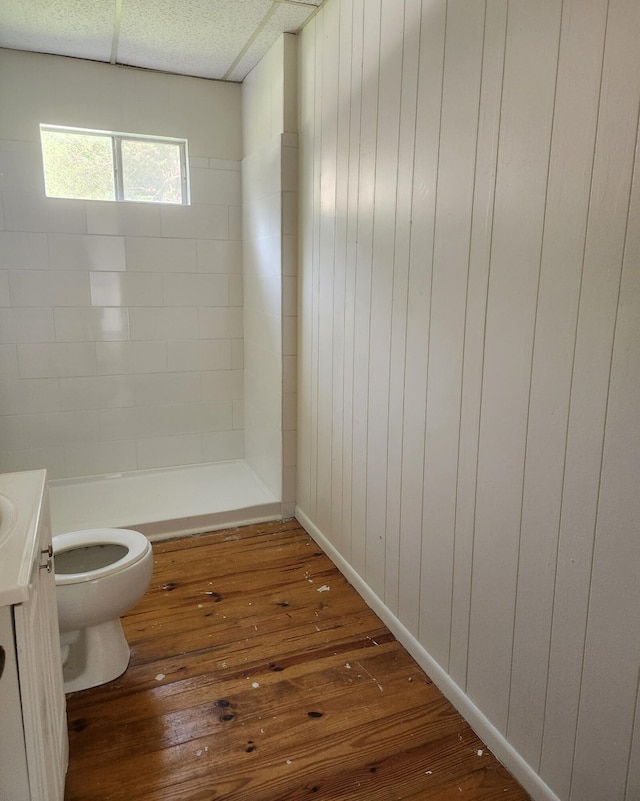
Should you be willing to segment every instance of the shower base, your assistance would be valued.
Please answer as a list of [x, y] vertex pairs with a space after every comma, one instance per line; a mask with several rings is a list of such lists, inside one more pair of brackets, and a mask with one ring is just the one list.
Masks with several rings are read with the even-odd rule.
[[243, 460], [218, 462], [70, 479], [58, 479], [49, 482], [50, 503], [53, 534], [90, 528], [113, 527], [137, 529], [153, 540], [264, 521], [282, 519], [282, 505]]

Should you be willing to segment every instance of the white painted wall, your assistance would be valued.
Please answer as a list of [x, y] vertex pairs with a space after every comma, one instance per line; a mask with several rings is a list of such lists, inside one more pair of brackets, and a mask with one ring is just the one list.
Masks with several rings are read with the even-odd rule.
[[[47, 467], [50, 477], [76, 476], [243, 457], [242, 378], [241, 137], [240, 89], [237, 85], [159, 74], [66, 58], [4, 50], [0, 56], [0, 471]], [[43, 123], [188, 138], [192, 205], [188, 207], [46, 199], [44, 193], [38, 126]]]
[[640, 797], [640, 594], [637, 589], [640, 560], [640, 307], [640, 188], [637, 157], [640, 96], [640, 5], [634, 0], [471, 0], [330, 0], [300, 35], [300, 283], [298, 512], [339, 556], [426, 659], [432, 659], [451, 695], [473, 714], [535, 797], [580, 801], [634, 801]]
[[242, 93], [244, 157], [242, 164], [244, 260], [245, 426], [245, 453], [247, 461], [276, 497], [282, 498], [285, 517], [293, 514], [295, 496], [296, 411], [296, 323], [297, 282], [296, 261], [297, 189], [296, 36], [284, 34], [243, 82]]

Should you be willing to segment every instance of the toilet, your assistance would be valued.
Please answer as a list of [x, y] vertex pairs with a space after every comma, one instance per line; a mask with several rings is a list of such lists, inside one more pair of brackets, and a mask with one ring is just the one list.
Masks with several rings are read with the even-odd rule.
[[53, 537], [54, 566], [65, 693], [73, 692], [97, 686], [117, 678], [126, 670], [131, 655], [119, 618], [132, 608], [144, 595], [150, 582], [153, 564], [152, 546], [144, 535], [137, 531], [125, 529], [91, 529], [60, 534]]

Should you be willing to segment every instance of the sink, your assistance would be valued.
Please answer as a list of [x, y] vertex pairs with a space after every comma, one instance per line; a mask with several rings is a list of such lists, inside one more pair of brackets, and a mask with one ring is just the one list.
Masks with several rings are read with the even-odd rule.
[[16, 523], [17, 515], [15, 506], [11, 499], [0, 493], [0, 544], [11, 533]]

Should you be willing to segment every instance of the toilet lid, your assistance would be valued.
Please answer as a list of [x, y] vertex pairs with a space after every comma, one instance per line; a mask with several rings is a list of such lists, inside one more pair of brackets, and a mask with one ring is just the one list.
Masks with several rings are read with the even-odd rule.
[[149, 541], [144, 535], [137, 531], [125, 529], [112, 529], [104, 528], [78, 531], [60, 534], [53, 537], [54, 564], [55, 564], [55, 554], [71, 550], [75, 548], [84, 548], [102, 545], [121, 545], [127, 549], [125, 555], [113, 562], [97, 569], [79, 573], [73, 573], [55, 574], [55, 584], [63, 585], [95, 580], [101, 577], [109, 575], [134, 564], [144, 557], [152, 549]]

